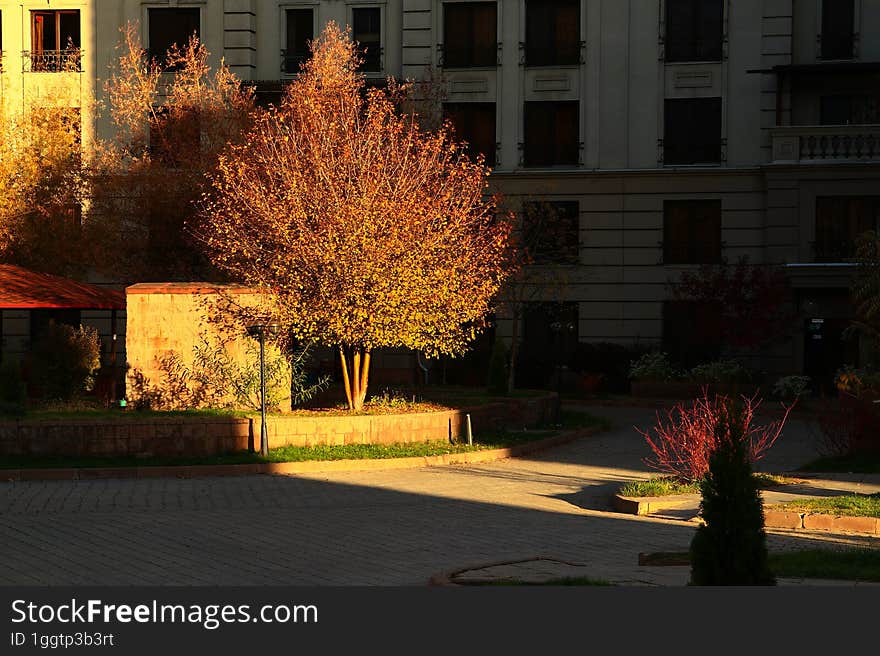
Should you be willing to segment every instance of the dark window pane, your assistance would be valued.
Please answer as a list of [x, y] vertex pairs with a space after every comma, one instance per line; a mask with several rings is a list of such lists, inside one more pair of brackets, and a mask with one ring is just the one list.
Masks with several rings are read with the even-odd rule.
[[382, 50], [381, 43], [381, 13], [379, 8], [354, 8], [352, 12], [353, 32], [353, 39], [359, 44], [359, 48], [363, 61], [360, 70], [368, 72], [376, 72], [382, 70], [381, 61]]
[[283, 71], [288, 74], [295, 74], [299, 72], [302, 64], [310, 57], [309, 45], [314, 36], [313, 9], [288, 9], [286, 13], [286, 47], [283, 60]]
[[526, 167], [542, 167], [558, 165], [577, 165], [579, 157], [579, 106], [578, 101], [542, 102], [526, 102], [524, 106], [524, 163]]
[[666, 14], [665, 57], [668, 62], [687, 61], [716, 61], [721, 59], [723, 34], [723, 0], [667, 0]]
[[576, 264], [579, 260], [579, 203], [575, 201], [543, 201], [541, 202], [529, 202], [524, 205], [522, 237], [524, 247], [528, 250], [534, 264]]
[[69, 48], [79, 48], [81, 43], [80, 30], [80, 19], [79, 12], [63, 11], [58, 14], [59, 30], [58, 50], [63, 50]]
[[825, 59], [849, 59], [853, 57], [854, 51], [854, 0], [824, 0], [822, 8], [821, 57]]
[[32, 340], [40, 338], [47, 330], [50, 322], [67, 325], [77, 328], [81, 325], [81, 311], [78, 309], [35, 309], [30, 311], [30, 336]]
[[526, 66], [541, 66], [575, 64], [580, 62], [580, 0], [526, 0]]
[[687, 368], [717, 359], [721, 350], [721, 308], [717, 305], [686, 301], [666, 301], [663, 305], [663, 350], [668, 353], [673, 361]]
[[149, 8], [148, 12], [149, 26], [149, 51], [150, 55], [160, 61], [164, 61], [167, 51], [175, 44], [180, 48], [184, 48], [192, 36], [200, 37], [200, 10], [196, 8]]
[[452, 3], [444, 5], [444, 66], [448, 68], [493, 67], [497, 66], [497, 8], [495, 2], [475, 2], [473, 3]]
[[496, 157], [496, 112], [495, 103], [445, 103], [444, 108], [445, 117], [452, 122], [456, 132], [456, 139], [468, 142], [469, 150], [472, 157], [482, 154], [488, 166], [494, 166]]
[[663, 243], [664, 253], [663, 260], [665, 264], [708, 264], [721, 262], [721, 200], [691, 200], [679, 201], [664, 201], [664, 230]]
[[721, 162], [721, 98], [690, 98], [688, 99], [673, 99], [665, 101], [665, 127], [663, 147], [664, 164], [683, 164], [716, 163]]
[[814, 247], [814, 259], [819, 262], [836, 262], [848, 260], [854, 256], [856, 239], [867, 230], [880, 230], [880, 196], [854, 197], [838, 196], [836, 197], [817, 197], [816, 202], [816, 227]]

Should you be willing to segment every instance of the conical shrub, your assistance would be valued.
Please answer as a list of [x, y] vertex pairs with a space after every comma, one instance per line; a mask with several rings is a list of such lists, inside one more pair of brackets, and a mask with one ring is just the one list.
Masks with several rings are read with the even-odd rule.
[[691, 543], [691, 585], [775, 585], [775, 579], [769, 568], [762, 500], [750, 466], [748, 437], [745, 433], [742, 410], [732, 402], [724, 406], [716, 428], [716, 445], [710, 457], [708, 473], [701, 483], [701, 513], [705, 524], [699, 527]]

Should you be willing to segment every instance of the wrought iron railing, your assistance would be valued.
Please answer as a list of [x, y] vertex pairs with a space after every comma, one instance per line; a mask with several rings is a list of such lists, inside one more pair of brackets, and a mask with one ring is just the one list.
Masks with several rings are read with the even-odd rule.
[[82, 50], [78, 49], [67, 49], [63, 50], [22, 51], [22, 72], [81, 72]]
[[880, 125], [847, 125], [843, 126], [799, 126], [779, 127], [771, 130], [774, 161], [871, 160], [880, 160]]

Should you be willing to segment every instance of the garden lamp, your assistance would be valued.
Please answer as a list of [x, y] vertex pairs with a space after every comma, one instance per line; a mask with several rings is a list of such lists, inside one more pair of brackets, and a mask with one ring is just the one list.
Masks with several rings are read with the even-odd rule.
[[268, 441], [266, 411], [266, 392], [265, 369], [265, 340], [267, 334], [274, 337], [279, 333], [280, 327], [278, 323], [268, 321], [251, 324], [246, 327], [247, 333], [252, 338], [258, 339], [260, 347], [260, 398], [261, 420], [260, 454], [265, 458], [268, 458]]

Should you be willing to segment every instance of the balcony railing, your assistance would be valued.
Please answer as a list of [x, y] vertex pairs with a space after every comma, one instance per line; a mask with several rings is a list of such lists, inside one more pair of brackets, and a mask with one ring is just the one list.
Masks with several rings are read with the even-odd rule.
[[66, 49], [63, 50], [22, 51], [22, 72], [81, 72], [82, 49]]
[[793, 126], [771, 128], [772, 144], [772, 156], [774, 162], [832, 161], [880, 161], [880, 125], [847, 125], [845, 126]]

